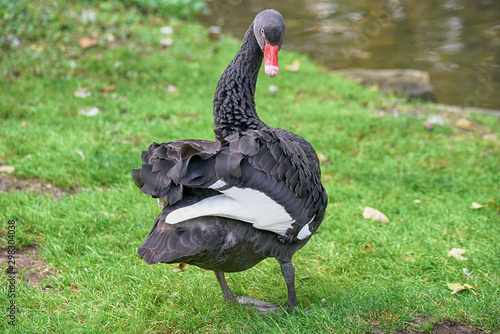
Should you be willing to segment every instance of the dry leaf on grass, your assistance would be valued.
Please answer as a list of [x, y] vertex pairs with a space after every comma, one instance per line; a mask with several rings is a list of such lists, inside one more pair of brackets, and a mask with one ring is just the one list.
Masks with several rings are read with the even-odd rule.
[[91, 117], [94, 116], [96, 116], [99, 112], [100, 111], [99, 108], [95, 107], [91, 107], [93, 108], [80, 108], [79, 113], [79, 114]]
[[167, 87], [167, 92], [171, 94], [173, 94], [177, 93], [177, 89], [176, 86], [175, 86], [171, 84], [170, 83]]
[[453, 283], [447, 283], [448, 288], [453, 291], [451, 293], [452, 295], [457, 293], [461, 291], [466, 289], [472, 292], [473, 294], [477, 296], [477, 294], [474, 290], [474, 289], [471, 285], [467, 284]]
[[462, 284], [458, 283], [447, 283], [448, 288], [453, 291], [451, 293], [452, 295], [458, 293], [460, 291], [465, 290], [465, 288]]
[[363, 213], [363, 217], [366, 219], [370, 220], [381, 221], [387, 223], [389, 223], [389, 220], [386, 215], [385, 215], [381, 212], [373, 208], [369, 207], [365, 207]]
[[428, 123], [432, 125], [436, 125], [434, 124], [440, 125], [444, 125], [445, 123], [445, 121], [442, 115], [433, 115], [427, 120], [427, 124]]
[[210, 40], [219, 41], [222, 32], [222, 28], [218, 26], [210, 26], [209, 28], [209, 32], [208, 36]]
[[464, 285], [465, 289], [466, 288], [470, 291], [475, 295], [477, 296], [477, 294], [474, 290], [474, 289], [475, 288], [470, 285], [466, 283]]
[[292, 64], [288, 65], [285, 65], [285, 69], [289, 71], [296, 72], [298, 72], [300, 69], [301, 65], [300, 61], [296, 59], [296, 60], [293, 61]]
[[467, 268], [463, 268], [463, 271], [465, 275], [469, 278], [474, 278], [474, 275], [467, 270]]
[[478, 203], [474, 202], [472, 202], [471, 205], [471, 209], [479, 209], [484, 207], [487, 205], [482, 205]]
[[180, 263], [177, 264], [173, 270], [175, 272], [179, 272], [184, 270], [188, 268], [188, 264], [180, 262]]
[[374, 253], [375, 251], [374, 247], [370, 244], [369, 243], [364, 246], [366, 252], [369, 253]]
[[162, 34], [169, 35], [173, 34], [174, 30], [173, 27], [169, 26], [164, 26], [162, 27], [161, 27], [160, 31]]
[[82, 151], [77, 149], [74, 149], [75, 152], [79, 154], [83, 161], [84, 159], [85, 161], [85, 157]]
[[174, 44], [174, 40], [171, 38], [162, 38], [160, 41], [160, 45], [163, 47], [168, 47], [173, 45]]
[[275, 85], [270, 85], [269, 88], [268, 87], [270, 93], [272, 94], [276, 94], [278, 91], [279, 90], [277, 86]]
[[473, 123], [468, 120], [464, 118], [460, 118], [456, 123], [455, 121], [455, 126], [461, 129], [469, 131], [475, 130], [475, 127]]
[[83, 37], [79, 39], [79, 44], [83, 49], [89, 48], [98, 44], [98, 42], [96, 39], [89, 37]]
[[111, 84], [113, 85], [110, 85], [102, 89], [102, 93], [104, 93], [105, 94], [110, 92], [116, 90], [117, 86], [116, 84]]
[[492, 199], [489, 199], [488, 204], [489, 205], [493, 206], [494, 207], [498, 210], [500, 210], [500, 204], [499, 204]]
[[317, 154], [318, 158], [321, 163], [321, 164], [326, 165], [332, 162], [330, 161], [332, 160], [330, 160], [323, 154], [319, 152]]
[[0, 173], [12, 174], [15, 170], [15, 168], [16, 167], [7, 165], [4, 165], [0, 166]]
[[462, 256], [466, 251], [467, 250], [456, 248], [454, 248], [450, 251], [449, 251], [447, 255], [450, 256], [452, 256], [459, 260], [466, 260], [468, 259]]
[[91, 95], [91, 91], [90, 88], [85, 87], [87, 88], [83, 88], [75, 92], [74, 95], [75, 97], [84, 98], [85, 98]]

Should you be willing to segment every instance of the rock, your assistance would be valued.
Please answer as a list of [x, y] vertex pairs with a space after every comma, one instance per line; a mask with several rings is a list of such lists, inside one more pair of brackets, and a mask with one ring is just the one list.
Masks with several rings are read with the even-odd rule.
[[378, 86], [378, 89], [385, 94], [392, 93], [404, 95], [411, 99], [419, 98], [426, 101], [437, 102], [430, 81], [430, 77], [428, 72], [410, 69], [386, 69], [380, 70], [356, 68], [350, 68], [333, 71], [340, 75], [354, 80], [366, 86]]

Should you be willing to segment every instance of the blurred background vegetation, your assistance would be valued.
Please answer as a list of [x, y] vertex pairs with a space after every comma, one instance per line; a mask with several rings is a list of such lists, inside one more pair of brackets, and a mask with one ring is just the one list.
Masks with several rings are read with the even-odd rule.
[[[64, 39], [64, 32], [78, 30], [87, 31], [91, 22], [97, 21], [97, 26], [105, 27], [113, 25], [113, 21], [106, 23], [107, 15], [96, 16], [94, 12], [88, 10], [80, 15], [68, 9], [74, 7], [68, 5], [68, 1], [58, 0], [43, 0], [39, 1], [21, 0], [16, 1], [8, 0], [0, 0], [0, 31], [2, 31], [0, 42], [4, 50], [12, 46], [13, 40], [17, 39], [14, 45], [22, 41], [37, 41], [48, 38], [54, 41]], [[190, 19], [201, 13], [208, 13], [206, 2], [202, 0], [116, 0], [110, 1], [85, 0], [77, 2], [83, 8], [95, 8], [101, 13], [122, 12], [127, 8], [135, 8], [141, 13], [166, 18]], [[127, 17], [129, 21], [135, 19]], [[137, 16], [135, 20], [141, 20]]]
[[[287, 22], [287, 37], [284, 49], [303, 52], [329, 69], [355, 67], [379, 69], [396, 68], [411, 68], [429, 72], [438, 102], [464, 107], [477, 107], [500, 110], [499, 92], [500, 86], [500, 2], [491, 0], [449, 0], [445, 1], [387, 0], [376, 2], [368, 0], [353, 1], [323, 0], [293, 0], [287, 1], [269, 0], [124, 0], [108, 1], [86, 0], [75, 2], [54, 1], [0, 0], [0, 48], [5, 51], [25, 42], [49, 38], [54, 41], [64, 39], [67, 31], [91, 32], [100, 27], [112, 33], [116, 30], [113, 26], [122, 19], [132, 25], [146, 16], [161, 19], [178, 19], [191, 20], [195, 18], [207, 26], [219, 26], [224, 33], [240, 38], [257, 12], [266, 7], [275, 8], [283, 14]], [[82, 13], [70, 13], [68, 7], [82, 7]], [[106, 13], [123, 13], [122, 17], [110, 18]], [[139, 15], [130, 15], [124, 9], [135, 9]]]

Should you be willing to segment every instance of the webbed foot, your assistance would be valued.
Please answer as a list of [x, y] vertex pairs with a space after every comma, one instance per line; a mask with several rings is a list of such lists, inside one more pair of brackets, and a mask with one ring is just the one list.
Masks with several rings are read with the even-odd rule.
[[261, 314], [266, 314], [270, 312], [276, 312], [280, 307], [280, 305], [270, 303], [255, 299], [255, 298], [243, 296], [241, 296], [236, 298], [237, 303], [238, 303], [243, 306], [248, 308], [249, 307], [255, 308]]

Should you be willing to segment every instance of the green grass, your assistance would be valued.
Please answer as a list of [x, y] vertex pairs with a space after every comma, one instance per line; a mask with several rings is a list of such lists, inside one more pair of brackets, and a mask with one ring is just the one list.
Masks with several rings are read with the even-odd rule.
[[[240, 42], [224, 35], [220, 41], [209, 40], [207, 29], [186, 21], [169, 20], [153, 13], [140, 14], [136, 8], [108, 2], [96, 9], [85, 4], [55, 2], [56, 12], [41, 11], [58, 24], [48, 24], [43, 34], [25, 33], [16, 47], [3, 40], [0, 73], [0, 164], [15, 166], [15, 176], [50, 181], [60, 187], [77, 189], [76, 194], [54, 197], [23, 192], [0, 192], [0, 219], [1, 247], [6, 247], [7, 220], [17, 220], [16, 240], [19, 247], [39, 243], [42, 257], [53, 273], [37, 285], [17, 284], [17, 327], [7, 325], [7, 276], [1, 273], [0, 312], [0, 333], [233, 333], [237, 332], [288, 333], [363, 333], [376, 326], [388, 332], [409, 327], [424, 331], [446, 318], [490, 332], [500, 331], [500, 216], [494, 206], [471, 210], [471, 201], [485, 204], [491, 199], [500, 202], [499, 119], [482, 115], [445, 115], [446, 124], [429, 131], [423, 125], [433, 106], [416, 104], [395, 105], [396, 100], [333, 75], [301, 55], [283, 50], [280, 54], [281, 68], [297, 59], [301, 62], [300, 72], [281, 71], [275, 79], [260, 75], [256, 99], [261, 118], [270, 125], [290, 129], [308, 139], [327, 160], [323, 164], [323, 181], [330, 197], [326, 217], [317, 235], [294, 258], [297, 274], [297, 293], [302, 309], [297, 314], [261, 316], [255, 311], [226, 304], [213, 273], [191, 266], [183, 272], [174, 272], [172, 265], [147, 266], [136, 254], [158, 213], [156, 201], [142, 194], [133, 184], [129, 171], [141, 165], [140, 154], [151, 142], [191, 138], [213, 139], [211, 101], [218, 78], [239, 47]], [[250, 295], [270, 302], [286, 303], [286, 289], [277, 263], [270, 258], [246, 272], [227, 275], [229, 283], [236, 295]], [[362, 219], [362, 207], [371, 206], [387, 214], [391, 223], [387, 224]], [[174, 45], [161, 48], [161, 26], [172, 25]], [[477, 295], [465, 290], [451, 296], [447, 283], [467, 283], [474, 287]], [[467, 117], [475, 126], [475, 131], [465, 131], [452, 125], [460, 117]], [[85, 50], [77, 44], [80, 37], [93, 36], [100, 44]], [[466, 249], [465, 262], [446, 256], [453, 247]], [[87, 24], [81, 17], [82, 9], [96, 10], [96, 21]], [[88, 87], [92, 94], [86, 98], [73, 97], [75, 92]], [[100, 109], [96, 117], [81, 114], [93, 106]], [[275, 96], [268, 91], [269, 84], [279, 87]], [[461, 268], [467, 268], [475, 277], [469, 279]], [[400, 111], [393, 117], [393, 107]], [[177, 91], [168, 92], [171, 84]]]

